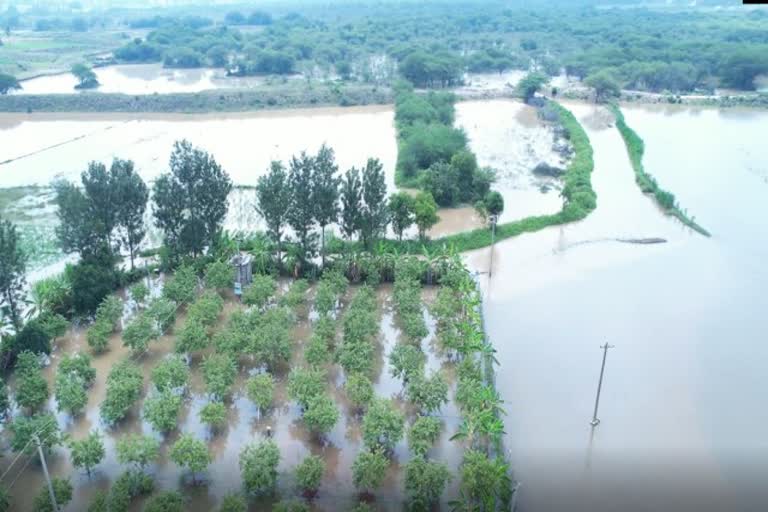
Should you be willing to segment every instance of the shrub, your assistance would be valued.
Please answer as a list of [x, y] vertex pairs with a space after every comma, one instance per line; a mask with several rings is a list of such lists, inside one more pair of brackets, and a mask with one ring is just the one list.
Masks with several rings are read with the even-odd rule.
[[17, 383], [16, 388], [16, 401], [22, 407], [32, 410], [36, 409], [44, 404], [48, 398], [49, 392], [47, 383], [41, 373], [37, 355], [29, 351], [25, 351], [19, 354], [16, 364]]
[[181, 494], [175, 491], [164, 491], [148, 500], [144, 508], [144, 512], [184, 512], [184, 500]]
[[246, 391], [248, 398], [258, 406], [260, 410], [265, 410], [272, 404], [274, 392], [274, 380], [271, 374], [267, 373], [263, 373], [249, 378], [246, 384]]
[[105, 456], [105, 449], [99, 432], [91, 432], [87, 437], [79, 441], [71, 441], [69, 445], [71, 452], [72, 465], [78, 468], [84, 468], [90, 478], [93, 467], [99, 464]]
[[241, 469], [243, 482], [247, 493], [252, 494], [261, 494], [270, 492], [275, 489], [277, 481], [277, 468], [280, 458], [280, 452], [278, 447], [271, 439], [257, 444], [250, 444], [246, 446], [240, 454], [239, 463]]
[[130, 287], [130, 294], [133, 300], [138, 304], [143, 303], [149, 294], [149, 290], [143, 281], [139, 281]]
[[236, 378], [237, 372], [237, 368], [233, 359], [229, 355], [215, 354], [211, 354], [203, 360], [202, 367], [203, 373], [203, 377], [208, 393], [218, 399], [224, 399], [229, 395], [230, 389]]
[[188, 322], [192, 321], [197, 322], [204, 326], [211, 326], [215, 324], [223, 308], [224, 303], [222, 298], [217, 294], [211, 291], [206, 291], [200, 295], [196, 301], [189, 306], [188, 311]]
[[370, 451], [365, 450], [360, 452], [353, 463], [352, 467], [353, 481], [355, 486], [359, 489], [367, 491], [372, 491], [380, 486], [386, 474], [389, 463], [381, 449]]
[[309, 496], [314, 495], [319, 487], [325, 470], [325, 463], [321, 457], [310, 455], [305, 458], [296, 468], [296, 480], [298, 490]]
[[391, 401], [379, 399], [375, 399], [370, 403], [362, 424], [362, 434], [365, 445], [372, 449], [379, 447], [385, 450], [392, 450], [397, 443], [402, 439], [404, 427], [404, 416], [395, 409]]
[[312, 399], [324, 393], [326, 384], [325, 383], [326, 374], [325, 370], [319, 369], [308, 369], [296, 368], [289, 374], [288, 389], [288, 393], [291, 398], [299, 403], [302, 407], [306, 409]]
[[[72, 485], [68, 479], [53, 478], [51, 482], [55, 499], [58, 507], [65, 507], [71, 501], [73, 493], [73, 489]], [[54, 512], [54, 506], [51, 500], [49, 488], [45, 484], [35, 498], [33, 504], [33, 509], [37, 512]]]
[[204, 471], [211, 462], [211, 458], [206, 443], [193, 437], [188, 434], [182, 434], [170, 449], [169, 456], [174, 463], [180, 466], [188, 469], [192, 473], [193, 483], [197, 483], [196, 478], [196, 473]]
[[374, 393], [373, 386], [369, 378], [364, 375], [358, 374], [352, 374], [347, 379], [345, 386], [346, 393], [349, 400], [355, 407], [362, 408], [368, 405], [373, 398]]
[[141, 470], [147, 465], [158, 458], [159, 454], [159, 443], [154, 438], [147, 436], [129, 434], [118, 439], [116, 444], [117, 460], [122, 464], [134, 464]]
[[210, 341], [206, 328], [199, 322], [189, 317], [176, 337], [175, 350], [178, 353], [189, 353], [202, 350], [206, 348]]
[[163, 289], [163, 296], [179, 304], [188, 304], [194, 301], [198, 285], [197, 277], [192, 267], [188, 266], [180, 266], [172, 276], [166, 280]]
[[128, 360], [123, 360], [112, 367], [107, 379], [107, 386], [106, 397], [101, 406], [101, 417], [107, 424], [112, 424], [124, 418], [129, 410], [141, 395], [143, 384], [143, 376], [140, 368]]
[[405, 487], [410, 496], [411, 506], [418, 509], [427, 510], [430, 506], [438, 501], [451, 477], [451, 474], [445, 464], [426, 461], [422, 456], [417, 456], [409, 461], [406, 465], [405, 470]]
[[255, 274], [251, 285], [245, 289], [242, 298], [244, 303], [259, 308], [263, 308], [274, 294], [276, 289], [276, 282], [271, 276], [267, 275]]
[[324, 434], [330, 431], [338, 421], [339, 416], [339, 412], [331, 398], [324, 395], [318, 395], [310, 399], [304, 412], [303, 419], [308, 428], [313, 432], [317, 434]]
[[155, 394], [145, 399], [144, 404], [144, 417], [151, 426], [156, 430], [163, 433], [168, 432], [176, 427], [179, 413], [183, 404], [182, 397], [170, 391], [164, 391]]
[[441, 422], [438, 418], [427, 416], [419, 416], [408, 431], [408, 443], [412, 452], [417, 455], [425, 456], [428, 450], [432, 447], [439, 437], [442, 426]]
[[206, 267], [204, 274], [204, 281], [206, 287], [220, 291], [228, 289], [232, 287], [235, 279], [234, 274], [234, 269], [228, 262], [219, 260], [209, 263]]
[[152, 371], [151, 380], [159, 392], [182, 389], [186, 387], [189, 377], [190, 370], [187, 364], [181, 356], [172, 354], [163, 359]]
[[211, 430], [216, 431], [227, 424], [227, 413], [225, 405], [220, 402], [210, 402], [201, 409], [200, 414], [201, 421], [209, 426]]

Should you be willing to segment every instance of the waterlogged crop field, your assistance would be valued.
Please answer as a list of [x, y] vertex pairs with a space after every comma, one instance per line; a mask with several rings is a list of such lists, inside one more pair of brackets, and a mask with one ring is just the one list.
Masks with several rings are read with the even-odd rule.
[[[17, 451], [24, 449], [22, 424], [47, 425], [48, 464], [55, 478], [68, 479], [73, 488], [70, 510], [85, 510], [91, 503], [132, 503], [134, 507], [169, 490], [178, 490], [190, 510], [213, 510], [225, 500], [245, 500], [259, 511], [284, 500], [300, 500], [319, 510], [349, 510], [362, 498], [379, 510], [401, 510], [406, 503], [421, 500], [445, 507], [463, 491], [462, 462], [467, 454], [477, 453], [475, 464], [486, 462], [490, 437], [463, 421], [474, 411], [499, 408], [500, 399], [470, 399], [484, 389], [477, 349], [457, 335], [461, 321], [479, 326], [463, 299], [471, 279], [463, 269], [442, 281], [454, 285], [422, 286], [423, 264], [414, 258], [395, 268], [355, 275], [373, 284], [351, 284], [338, 272], [329, 272], [314, 286], [303, 280], [289, 282], [258, 275], [238, 302], [227, 289], [216, 289], [229, 280], [226, 263], [205, 273], [206, 288], [190, 268], [181, 267], [170, 279], [159, 277], [105, 300], [92, 324], [72, 327], [55, 343], [50, 365], [41, 371], [52, 395], [36, 412], [16, 407], [4, 436]], [[30, 511], [44, 483], [41, 469], [36, 463], [10, 469], [12, 507]], [[85, 469], [73, 456], [72, 441], [78, 441], [100, 437], [105, 456]], [[10, 383], [18, 403], [23, 376]], [[84, 400], [72, 399], [71, 381], [82, 395]], [[4, 472], [10, 461], [8, 457], [0, 467]]]

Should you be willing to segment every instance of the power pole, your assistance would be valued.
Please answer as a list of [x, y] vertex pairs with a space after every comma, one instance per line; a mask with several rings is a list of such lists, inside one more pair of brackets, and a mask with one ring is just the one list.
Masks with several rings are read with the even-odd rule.
[[493, 258], [495, 239], [495, 230], [498, 218], [498, 215], [490, 215], [490, 219], [492, 231], [492, 240], [490, 252], [490, 259], [488, 275], [489, 273], [489, 280], [492, 276]]
[[53, 509], [54, 512], [59, 512], [59, 507], [58, 507], [54, 491], [48, 470], [44, 454], [41, 443], [37, 434], [34, 434], [34, 439], [37, 445], [38, 451], [40, 458], [44, 474], [47, 484]]
[[602, 384], [607, 354], [607, 350], [610, 348], [614, 348], [614, 346], [606, 343], [600, 347], [603, 351], [603, 355], [601, 368], [599, 380], [597, 390], [594, 409], [593, 417], [590, 423], [593, 427], [597, 426], [601, 422], [597, 417], [598, 408]]

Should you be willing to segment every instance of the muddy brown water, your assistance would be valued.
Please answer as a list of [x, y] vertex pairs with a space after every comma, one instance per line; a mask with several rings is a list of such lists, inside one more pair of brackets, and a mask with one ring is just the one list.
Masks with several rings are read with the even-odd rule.
[[[518, 503], [521, 511], [759, 511], [768, 503], [768, 446], [764, 433], [768, 415], [765, 405], [767, 347], [765, 338], [767, 232], [768, 206], [768, 147], [764, 142], [767, 111], [623, 106], [627, 121], [646, 142], [645, 166], [714, 237], [704, 238], [664, 215], [636, 186], [624, 145], [607, 112], [585, 104], [567, 104], [584, 126], [595, 150], [593, 181], [599, 207], [584, 221], [503, 241], [495, 246], [493, 278], [482, 276], [486, 325], [501, 364], [496, 383], [507, 404], [506, 441], [521, 488]], [[601, 357], [600, 344], [611, 342], [599, 410], [600, 425], [593, 431], [590, 426]], [[609, 241], [619, 236], [664, 237], [669, 243], [641, 246]], [[488, 271], [488, 249], [468, 254], [468, 263], [478, 271]]]
[[[397, 152], [392, 106], [317, 108], [225, 114], [84, 114], [62, 113], [0, 114], [0, 187], [47, 185], [55, 178], [77, 179], [90, 160], [109, 162], [115, 157], [132, 159], [142, 177], [150, 182], [166, 170], [173, 142], [184, 138], [212, 153], [238, 186], [254, 186], [273, 160], [286, 162], [301, 151], [315, 152], [324, 142], [334, 149], [340, 170], [363, 166], [369, 157], [378, 158], [383, 164], [388, 192], [395, 192], [394, 175]], [[456, 124], [464, 129], [480, 164], [498, 169], [498, 182], [493, 186], [503, 194], [506, 204], [502, 222], [530, 215], [557, 212], [562, 204], [557, 183], [534, 177], [530, 171], [539, 161], [558, 165], [558, 156], [552, 151], [553, 131], [540, 122], [532, 108], [511, 99], [458, 102]], [[255, 192], [246, 188], [233, 191], [225, 225], [228, 230], [249, 232], [265, 228], [254, 208]], [[435, 237], [481, 226], [482, 221], [472, 207], [440, 210], [440, 221], [429, 233]], [[36, 225], [49, 225], [48, 236], [54, 236], [50, 225], [56, 222], [55, 211], [37, 211], [27, 208], [27, 213], [34, 216]], [[156, 247], [161, 241], [160, 233], [150, 228], [146, 243]], [[39, 273], [47, 276], [62, 267], [61, 263]], [[541, 185], [552, 186], [546, 194], [540, 191]], [[149, 210], [145, 219], [151, 226], [153, 219]], [[415, 227], [406, 236], [416, 237]]]
[[[192, 358], [190, 387], [175, 431], [164, 436], [156, 433], [141, 416], [142, 400], [133, 407], [129, 416], [112, 429], [102, 425], [98, 407], [105, 397], [107, 374], [115, 363], [130, 356], [118, 333], [111, 338], [109, 351], [93, 358], [98, 377], [91, 389], [85, 414], [77, 418], [57, 413], [58, 426], [74, 439], [80, 439], [94, 429], [103, 435], [107, 455], [90, 478], [72, 467], [67, 449], [58, 447], [48, 459], [50, 471], [54, 476], [70, 478], [75, 488], [74, 498], [65, 510], [84, 510], [97, 491], [106, 489], [126, 468], [116, 461], [115, 441], [128, 433], [141, 433], [161, 440], [161, 457], [149, 469], [159, 489], [179, 489], [188, 498], [187, 509], [198, 511], [213, 510], [226, 493], [242, 490], [238, 454], [246, 444], [265, 438], [266, 427], [272, 427], [273, 438], [281, 449], [277, 497], [252, 501], [252, 510], [268, 509], [275, 498], [297, 496], [292, 470], [306, 455], [315, 454], [325, 459], [326, 470], [321, 487], [313, 505], [316, 510], [345, 510], [356, 504], [357, 493], [352, 483], [351, 466], [358, 452], [363, 449], [360, 428], [362, 417], [348, 403], [343, 389], [344, 371], [336, 364], [328, 365], [328, 390], [341, 412], [340, 419], [331, 432], [321, 439], [309, 433], [302, 422], [300, 408], [287, 397], [288, 366], [276, 372], [275, 404], [271, 410], [262, 413], [244, 396], [245, 381], [254, 369], [253, 364], [243, 359], [228, 407], [228, 425], [215, 435], [199, 421], [199, 411], [208, 402], [199, 366], [203, 356]], [[391, 376], [388, 355], [401, 335], [391, 301], [392, 286], [384, 285], [377, 290], [381, 331], [376, 340], [374, 386], [376, 396], [391, 398], [406, 415], [408, 425], [415, 419], [415, 411], [404, 401], [402, 382]], [[191, 477], [168, 459], [168, 450], [181, 433], [189, 433], [208, 442], [213, 461], [205, 472], [196, 476], [202, 484], [192, 485]], [[44, 483], [41, 467], [33, 458], [23, 456], [7, 475], [8, 481], [16, 480], [11, 490], [14, 510], [31, 510], [33, 499]], [[375, 494], [377, 510], [400, 510], [404, 503], [403, 467], [410, 458], [405, 437], [395, 448], [385, 482]], [[452, 401], [438, 412], [444, 423], [440, 438], [429, 454], [433, 459], [445, 462], [453, 474], [457, 475], [463, 447], [448, 439], [458, 428], [459, 414]], [[435, 323], [425, 307], [424, 314], [430, 332], [421, 344], [427, 354], [427, 371], [442, 369], [450, 385], [450, 397], [455, 393], [455, 373], [452, 365], [440, 353], [435, 343]], [[73, 328], [55, 344], [51, 365], [43, 372], [52, 388], [56, 369], [63, 354], [88, 350], [84, 328]], [[150, 387], [149, 376], [152, 368], [173, 350], [174, 336], [173, 331], [150, 345], [149, 351], [137, 360], [145, 375], [144, 397]], [[303, 348], [311, 333], [313, 313], [307, 307], [299, 308], [299, 320], [293, 329], [294, 349], [289, 367], [304, 365]], [[229, 299], [217, 327], [222, 328], [233, 311], [243, 306]], [[459, 480], [454, 477], [443, 497], [442, 506], [457, 495]], [[338, 309], [342, 315], [355, 289], [351, 288]], [[423, 296], [426, 305], [434, 299], [434, 289], [424, 289]], [[128, 303], [124, 320], [129, 320], [136, 310]], [[183, 325], [185, 314], [180, 313], [175, 323], [175, 329]], [[13, 457], [9, 455], [0, 464], [3, 472]], [[52, 397], [48, 407], [55, 411], [55, 403]], [[132, 507], [139, 510], [140, 499]]]

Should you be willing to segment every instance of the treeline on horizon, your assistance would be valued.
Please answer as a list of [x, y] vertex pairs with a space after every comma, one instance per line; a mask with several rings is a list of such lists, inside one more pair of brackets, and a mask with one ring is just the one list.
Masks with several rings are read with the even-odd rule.
[[[273, 11], [234, 5], [221, 12], [199, 9], [152, 11], [107, 10], [97, 15], [109, 18], [101, 23], [85, 24], [92, 31], [103, 25], [149, 30], [146, 37], [130, 40], [115, 55], [122, 62], [161, 62], [170, 67], [226, 66], [235, 74], [287, 74], [317, 66], [334, 71], [343, 79], [378, 81], [376, 57], [386, 56], [397, 64], [400, 74], [418, 86], [440, 87], [457, 84], [465, 71], [489, 72], [536, 67], [552, 76], [564, 69], [568, 74], [583, 78], [602, 70], [610, 72], [624, 88], [676, 92], [712, 89], [719, 86], [753, 90], [755, 77], [768, 73], [768, 11], [739, 9], [718, 11], [688, 8], [599, 8], [584, 2], [557, 5], [534, 3], [518, 8], [495, 2], [433, 2], [425, 3], [343, 4], [271, 7]], [[46, 18], [24, 13], [16, 23], [22, 26], [26, 16], [33, 27]]]

